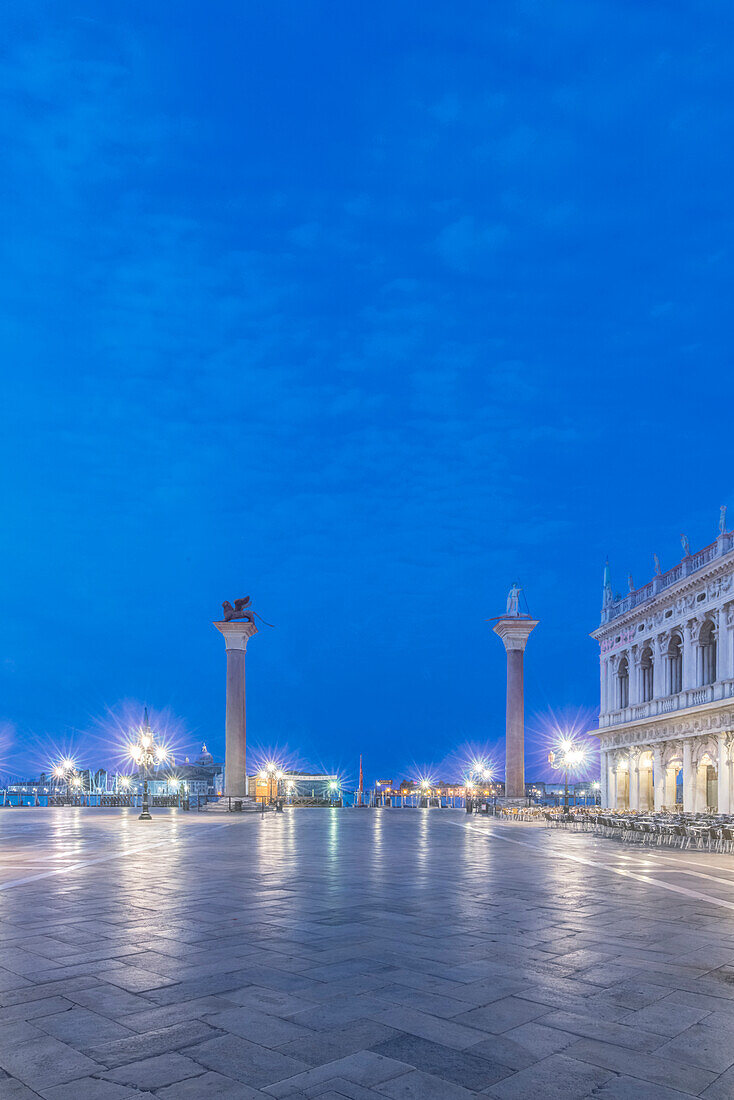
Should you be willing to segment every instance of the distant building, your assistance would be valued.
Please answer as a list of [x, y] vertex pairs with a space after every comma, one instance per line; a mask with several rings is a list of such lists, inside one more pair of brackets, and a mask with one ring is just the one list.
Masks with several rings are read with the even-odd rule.
[[279, 796], [286, 798], [291, 802], [307, 801], [312, 802], [331, 802], [338, 798], [341, 785], [337, 774], [291, 772], [282, 772], [279, 780], [273, 773], [260, 773], [247, 778], [249, 796], [268, 802]]
[[[149, 790], [152, 795], [173, 795], [185, 791], [194, 796], [203, 795], [213, 796], [222, 793], [223, 764], [216, 762], [203, 743], [201, 753], [192, 764], [187, 759], [185, 763], [177, 765], [162, 765], [149, 774]], [[134, 778], [135, 783], [141, 783], [144, 777], [141, 770]]]

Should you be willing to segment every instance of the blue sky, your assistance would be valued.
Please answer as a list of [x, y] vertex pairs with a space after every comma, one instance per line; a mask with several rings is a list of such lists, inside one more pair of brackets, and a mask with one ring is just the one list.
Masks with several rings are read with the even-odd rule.
[[551, 718], [591, 717], [598, 702], [598, 656], [588, 632], [598, 624], [603, 560], [609, 554], [616, 588], [648, 580], [655, 551], [666, 569], [680, 558], [680, 530], [696, 548], [715, 538], [720, 503], [733, 505], [731, 451], [732, 126], [734, 14], [721, 4], [449, 2], [128, 4], [10, 2], [2, 70], [2, 332], [4, 375], [0, 444], [5, 530], [0, 559], [3, 594], [0, 767], [20, 773], [45, 763], [48, 745], [70, 744], [95, 763], [99, 730], [146, 703], [175, 726], [181, 746], [223, 750], [224, 646], [211, 624], [224, 600], [249, 593], [268, 622], [247, 651], [249, 743], [354, 775], [362, 751], [368, 777], [450, 769], [470, 745], [498, 745], [504, 724], [504, 656], [485, 619], [501, 612], [509, 584], [517, 577], [540, 624], [528, 645], [526, 668], [529, 778], [545, 773], [543, 733]]

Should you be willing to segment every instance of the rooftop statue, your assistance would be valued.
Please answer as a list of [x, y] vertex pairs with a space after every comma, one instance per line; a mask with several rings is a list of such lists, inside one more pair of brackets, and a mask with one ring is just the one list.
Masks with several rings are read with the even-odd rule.
[[628, 576], [628, 589], [631, 594], [635, 589], [632, 575], [631, 572]]
[[224, 621], [240, 620], [246, 620], [254, 624], [254, 610], [248, 606], [250, 602], [250, 596], [236, 599], [233, 606], [229, 601], [224, 601], [222, 605]]
[[726, 521], [727, 505], [720, 506], [719, 530], [720, 534], [724, 534], [726, 531]]
[[662, 572], [660, 562], [657, 554], [653, 554], [655, 574], [660, 576]]
[[519, 603], [519, 597], [522, 590], [517, 584], [517, 582], [513, 582], [512, 586], [509, 591], [507, 599], [506, 612], [506, 616], [520, 616]]
[[680, 539], [684, 554], [685, 557], [690, 556], [690, 551], [689, 540], [685, 534], [681, 533]]

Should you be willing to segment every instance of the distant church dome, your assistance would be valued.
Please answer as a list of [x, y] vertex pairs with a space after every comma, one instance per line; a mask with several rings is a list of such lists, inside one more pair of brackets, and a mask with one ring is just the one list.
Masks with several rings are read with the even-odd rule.
[[202, 744], [202, 751], [200, 755], [197, 759], [196, 763], [200, 765], [208, 765], [213, 763], [214, 761], [213, 755], [207, 751], [206, 744]]

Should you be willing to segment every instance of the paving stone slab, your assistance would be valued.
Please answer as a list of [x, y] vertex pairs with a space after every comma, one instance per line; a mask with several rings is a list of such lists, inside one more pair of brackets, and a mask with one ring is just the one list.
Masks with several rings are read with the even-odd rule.
[[566, 1055], [553, 1055], [489, 1087], [485, 1093], [500, 1100], [529, 1100], [536, 1097], [546, 1100], [580, 1100], [584, 1097], [595, 1095], [598, 1088], [614, 1075], [605, 1069], [584, 1063]]
[[179, 1054], [169, 1053], [129, 1063], [104, 1072], [101, 1076], [107, 1080], [128, 1085], [137, 1089], [150, 1091], [168, 1085], [180, 1082], [186, 1078], [201, 1077], [203, 1067], [191, 1059]]

